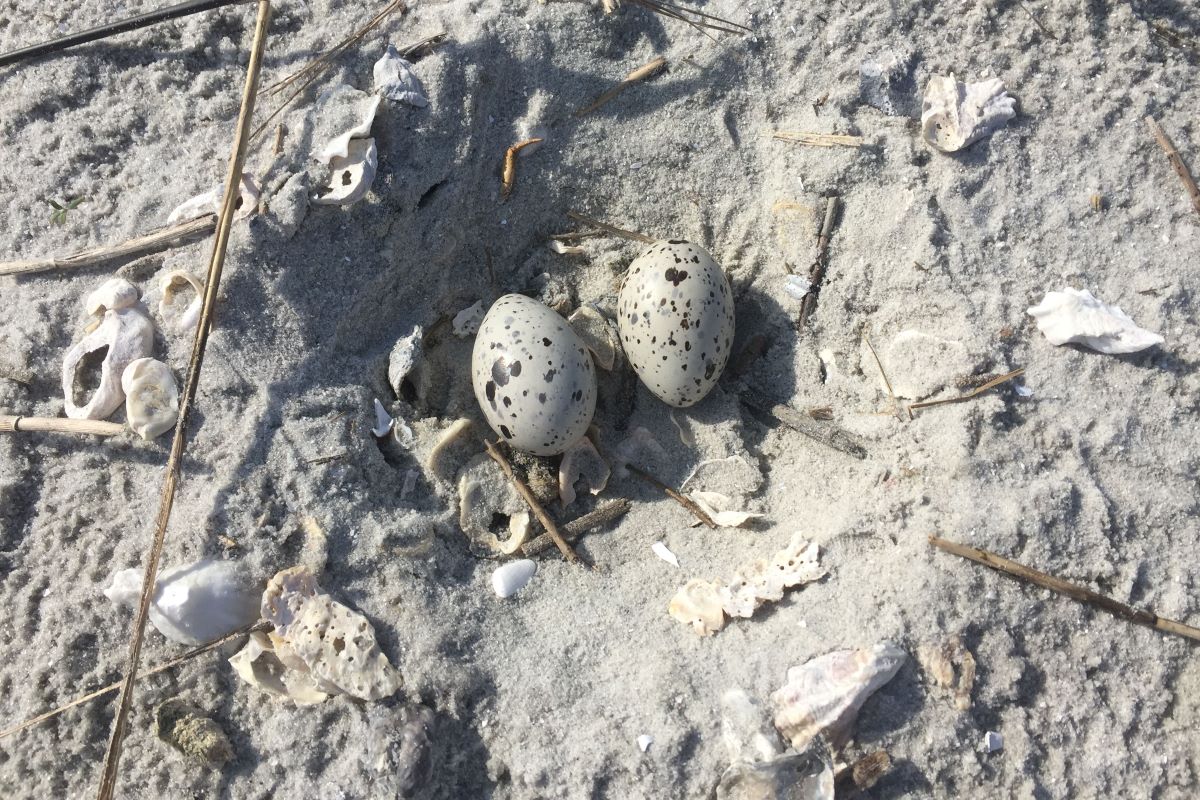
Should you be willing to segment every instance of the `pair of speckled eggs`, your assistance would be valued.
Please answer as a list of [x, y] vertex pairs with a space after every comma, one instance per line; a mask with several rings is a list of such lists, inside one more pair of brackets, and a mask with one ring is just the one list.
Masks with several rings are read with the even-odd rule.
[[[562, 317], [544, 304], [521, 295], [507, 294], [495, 301], [479, 327], [472, 354], [472, 379], [475, 395], [490, 426], [514, 448], [543, 456], [563, 453], [582, 438], [593, 418], [596, 400], [596, 374], [588, 347]], [[702, 247], [682, 240], [653, 242], [630, 266], [620, 288], [618, 303], [618, 330], [627, 357], [642, 382], [659, 398], [674, 407], [688, 407], [702, 400], [715, 385], [728, 359], [734, 332], [733, 295], [723, 270]]]

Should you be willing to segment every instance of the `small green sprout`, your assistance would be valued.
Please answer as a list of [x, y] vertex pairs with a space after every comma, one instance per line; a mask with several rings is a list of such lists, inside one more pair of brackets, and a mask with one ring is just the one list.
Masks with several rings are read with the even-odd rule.
[[65, 224], [67, 212], [76, 208], [86, 200], [82, 196], [66, 200], [63, 205], [51, 199], [46, 199], [46, 201], [54, 210], [50, 218], [52, 223], [60, 225]]

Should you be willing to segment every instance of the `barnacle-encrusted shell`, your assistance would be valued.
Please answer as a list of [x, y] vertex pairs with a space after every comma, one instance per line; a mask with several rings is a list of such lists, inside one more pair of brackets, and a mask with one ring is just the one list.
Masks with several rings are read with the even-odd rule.
[[631, 263], [620, 290], [618, 305], [619, 333], [627, 356], [642, 382], [664, 402], [677, 407], [691, 406], [706, 396], [716, 383], [728, 359], [734, 333], [734, 306], [732, 292], [721, 267], [700, 246], [679, 240], [656, 242]]
[[[65, 412], [68, 417], [78, 419], [105, 419], [120, 407], [125, 397], [121, 384], [122, 371], [134, 360], [148, 356], [152, 352], [154, 331], [150, 320], [136, 305], [122, 308], [105, 310], [100, 324], [66, 353], [62, 370], [62, 386], [65, 398]], [[80, 363], [88, 354], [98, 351], [107, 347], [101, 366], [100, 383], [93, 395], [82, 405], [76, 405], [74, 398], [75, 382]]]
[[1028, 309], [1027, 313], [1036, 318], [1038, 327], [1053, 345], [1077, 343], [1099, 352], [1109, 354], [1120, 354], [1136, 352], [1164, 342], [1163, 336], [1141, 328], [1119, 307], [1106, 304], [1094, 297], [1089, 291], [1066, 288], [1060, 292], [1048, 292], [1041, 303]]
[[972, 84], [961, 83], [951, 76], [932, 76], [924, 97], [921, 121], [923, 138], [932, 146], [944, 152], [955, 152], [990, 134], [1002, 126], [1015, 115], [1015, 100], [1006, 94], [1004, 82], [995, 78]]
[[553, 455], [565, 451], [583, 436], [593, 417], [596, 398], [596, 382], [592, 359], [585, 345], [562, 317], [541, 303], [521, 295], [511, 294], [499, 298], [485, 315], [473, 346], [472, 377], [474, 392], [489, 425], [513, 447], [538, 455]]
[[130, 363], [122, 373], [121, 384], [125, 397], [127, 423], [132, 430], [146, 440], [152, 439], [171, 429], [178, 419], [179, 394], [174, 378], [168, 365], [151, 358], [140, 358]]

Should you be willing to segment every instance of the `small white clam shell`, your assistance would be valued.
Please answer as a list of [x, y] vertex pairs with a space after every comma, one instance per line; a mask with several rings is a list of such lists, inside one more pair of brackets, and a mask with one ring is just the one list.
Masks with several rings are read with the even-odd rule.
[[372, 430], [373, 435], [379, 438], [386, 436], [392, 430], [394, 423], [393, 419], [384, 407], [377, 397], [374, 401], [374, 407], [376, 419], [375, 424]]
[[1015, 116], [1015, 100], [1006, 93], [1003, 81], [993, 78], [978, 83], [966, 84], [958, 82], [952, 73], [949, 77], [933, 76], [928, 84], [923, 103], [922, 124], [922, 135], [926, 142], [940, 151], [949, 153], [958, 151], [994, 132]]
[[412, 69], [413, 65], [401, 56], [395, 48], [389, 44], [386, 53], [373, 65], [373, 75], [374, 91], [387, 99], [406, 103], [415, 107], [425, 107], [429, 105], [429, 101], [419, 80]]
[[349, 140], [346, 147], [347, 155], [334, 155], [329, 162], [331, 173], [329, 185], [313, 198], [313, 202], [320, 205], [350, 205], [364, 198], [371, 187], [377, 170], [378, 160], [376, 144], [373, 138]]
[[[172, 210], [168, 216], [167, 223], [171, 225], [200, 217], [209, 214], [220, 214], [224, 190], [223, 182], [206, 192], [192, 197]], [[238, 204], [234, 215], [234, 219], [243, 219], [256, 212], [261, 192], [251, 173], [243, 172], [240, 179]]]
[[139, 298], [139, 292], [135, 286], [123, 278], [116, 277], [108, 280], [97, 289], [90, 293], [85, 300], [85, 309], [90, 316], [101, 316], [108, 310], [121, 310], [135, 305]]
[[[62, 386], [65, 398], [65, 411], [68, 417], [76, 419], [105, 419], [120, 407], [125, 397], [121, 384], [121, 374], [131, 362], [147, 356], [152, 352], [154, 331], [151, 321], [136, 306], [118, 310], [106, 310], [99, 325], [69, 350], [64, 358], [62, 373]], [[100, 384], [84, 405], [75, 404], [75, 381], [80, 364], [87, 355], [107, 347], [101, 366]]]
[[1076, 343], [1105, 354], [1122, 354], [1140, 351], [1165, 342], [1161, 335], [1141, 328], [1119, 307], [1106, 304], [1094, 297], [1089, 291], [1066, 288], [1060, 292], [1048, 292], [1040, 304], [1027, 309], [1027, 313], [1036, 318], [1038, 327], [1053, 345]]
[[491, 580], [493, 589], [496, 595], [503, 599], [510, 597], [522, 589], [535, 575], [537, 568], [536, 562], [528, 559], [523, 559], [507, 563], [499, 567], [492, 573]]
[[165, 364], [152, 358], [140, 358], [130, 363], [121, 374], [121, 386], [125, 396], [127, 422], [132, 430], [146, 440], [152, 439], [171, 429], [178, 419], [179, 394], [171, 369]]
[[[166, 328], [176, 333], [185, 333], [194, 328], [199, 319], [203, 303], [204, 284], [201, 280], [186, 270], [175, 270], [164, 276], [161, 282], [162, 294], [158, 305], [159, 316]], [[193, 297], [181, 311], [175, 299], [189, 288], [193, 291]]]
[[662, 541], [652, 543], [651, 548], [656, 556], [675, 567], [679, 567], [679, 563], [675, 554]]

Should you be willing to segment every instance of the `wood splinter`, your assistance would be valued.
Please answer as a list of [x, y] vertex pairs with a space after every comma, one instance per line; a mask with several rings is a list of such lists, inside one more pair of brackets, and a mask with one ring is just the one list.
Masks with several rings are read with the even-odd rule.
[[590, 105], [575, 112], [575, 117], [582, 117], [599, 109], [631, 86], [654, 77], [666, 68], [667, 62], [666, 57], [658, 57], [631, 72], [617, 84], [602, 94]]
[[13, 432], [36, 431], [104, 436], [115, 436], [126, 432], [127, 428], [122, 424], [98, 420], [17, 416], [0, 414], [0, 432]]
[[544, 138], [530, 138], [517, 143], [509, 147], [506, 151], [502, 175], [502, 187], [501, 192], [502, 198], [507, 199], [510, 195], [514, 186], [516, 170], [516, 157], [521, 150], [529, 146], [542, 142]]
[[1025, 368], [1019, 368], [990, 380], [967, 393], [956, 397], [925, 401], [911, 404], [906, 407], [910, 419], [914, 418], [912, 411], [940, 405], [962, 402], [970, 400], [1000, 385], [1024, 374]]
[[[568, 542], [573, 542], [586, 533], [618, 519], [630, 510], [632, 503], [622, 497], [605, 502], [594, 510], [564, 524], [561, 533]], [[525, 557], [533, 557], [555, 545], [549, 533], [544, 533], [526, 543], [521, 547]]]
[[535, 516], [543, 526], [549, 536], [567, 561], [571, 563], [580, 563], [580, 559], [571, 546], [563, 537], [555, 523], [538, 501], [524, 481], [517, 477], [511, 465], [495, 443], [485, 438], [484, 443], [488, 454], [501, 468], [505, 475], [525, 501]]
[[1153, 117], [1147, 115], [1146, 122], [1150, 130], [1165, 153], [1171, 165], [1182, 181], [1191, 201], [1193, 208], [1200, 214], [1200, 191], [1189, 169], [1171, 140]]
[[804, 298], [799, 317], [800, 324], [804, 325], [815, 310], [826, 271], [828, 248], [837, 211], [839, 200], [835, 194], [827, 198], [824, 218], [818, 238], [817, 254], [809, 274], [810, 289]]
[[673, 499], [695, 516], [698, 520], [709, 528], [714, 529], [718, 527], [710, 516], [692, 500], [635, 465], [628, 463], [624, 466], [632, 473], [647, 483], [657, 488]]
[[804, 145], [822, 147], [838, 147], [861, 148], [865, 141], [865, 137], [850, 135], [826, 134], [812, 132], [792, 131], [775, 131], [771, 137], [778, 140], [793, 142]]
[[1162, 618], [1150, 611], [1135, 608], [1081, 586], [1039, 571], [986, 550], [952, 542], [930, 534], [928, 542], [939, 549], [983, 565], [1010, 576], [1067, 596], [1079, 602], [1094, 606], [1125, 620], [1200, 642], [1200, 629], [1175, 621]]

